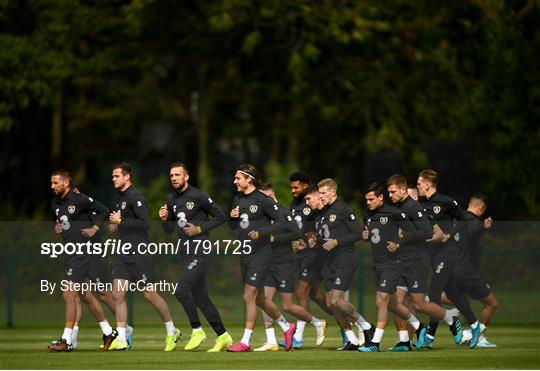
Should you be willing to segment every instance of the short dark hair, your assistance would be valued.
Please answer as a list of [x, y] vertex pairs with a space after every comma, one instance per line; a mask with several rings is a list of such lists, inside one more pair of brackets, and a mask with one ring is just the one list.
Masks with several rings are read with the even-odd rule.
[[262, 180], [261, 179], [261, 175], [260, 173], [254, 165], [248, 164], [243, 164], [238, 167], [237, 170], [238, 171], [249, 175], [243, 175], [246, 177], [250, 177], [254, 186], [257, 187], [259, 186]]
[[318, 186], [314, 185], [312, 185], [308, 187], [305, 192], [304, 195], [315, 193], [319, 193], [319, 189]]
[[72, 184], [72, 179], [71, 175], [68, 170], [62, 169], [57, 169], [52, 172], [51, 176], [59, 176], [63, 178], [68, 180], [70, 187]]
[[387, 187], [393, 185], [395, 185], [399, 187], [407, 187], [407, 181], [406, 177], [400, 174], [395, 174], [388, 178], [386, 183]]
[[131, 179], [133, 176], [133, 172], [131, 164], [124, 162], [125, 163], [121, 163], [114, 167], [113, 170], [117, 169], [121, 169], [123, 175], [125, 175], [129, 174]]
[[169, 170], [170, 170], [174, 168], [179, 167], [183, 168], [186, 174], [189, 174], [189, 171], [186, 165], [182, 162], [174, 162], [170, 164]]
[[272, 183], [270, 182], [264, 182], [257, 188], [262, 191], [271, 190], [273, 189]]
[[431, 169], [424, 169], [426, 170], [422, 170], [419, 174], [419, 177], [421, 177], [429, 181], [434, 185], [437, 186], [438, 182], [438, 173], [435, 171]]
[[482, 202], [486, 205], [487, 205], [487, 196], [484, 194], [480, 192], [476, 193], [471, 196], [471, 200], [474, 199], [478, 200]]
[[375, 182], [369, 185], [365, 193], [366, 194], [371, 193], [369, 192], [374, 192], [375, 196], [378, 197], [383, 194], [383, 188], [379, 183]]
[[310, 177], [306, 172], [302, 171], [297, 171], [290, 175], [289, 180], [289, 181], [293, 182], [294, 181], [298, 181], [306, 184], [310, 184]]

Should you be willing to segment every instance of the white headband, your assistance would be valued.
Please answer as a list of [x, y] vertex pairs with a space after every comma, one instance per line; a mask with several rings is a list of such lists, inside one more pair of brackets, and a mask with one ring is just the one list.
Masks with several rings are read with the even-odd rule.
[[239, 170], [237, 171], [253, 179], [254, 181], [255, 179], [256, 178], [252, 175], [246, 172]]

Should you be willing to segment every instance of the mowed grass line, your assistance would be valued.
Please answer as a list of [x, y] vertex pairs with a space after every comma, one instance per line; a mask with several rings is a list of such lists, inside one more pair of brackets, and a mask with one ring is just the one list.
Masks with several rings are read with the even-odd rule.
[[[146, 327], [136, 328], [133, 351], [101, 353], [97, 348], [100, 341], [99, 330], [84, 327], [81, 331], [78, 351], [71, 353], [50, 353], [45, 349], [51, 339], [58, 337], [61, 329], [46, 328], [34, 329], [3, 329], [0, 333], [0, 368], [5, 369], [189, 369], [460, 369], [513, 369], [517, 368], [528, 369], [540, 368], [540, 329], [536, 327], [490, 327], [489, 338], [499, 346], [494, 349], [472, 349], [454, 345], [447, 329], [440, 325], [435, 349], [409, 353], [379, 353], [339, 352], [334, 349], [340, 342], [336, 327], [332, 325], [329, 329], [327, 340], [321, 347], [314, 347], [313, 329], [306, 328], [306, 345], [304, 349], [288, 352], [254, 353], [256, 352], [238, 354], [226, 353], [213, 354], [204, 352], [212, 346], [215, 336], [211, 329], [207, 329], [208, 340], [197, 352], [186, 352], [182, 350], [189, 337], [189, 330], [183, 329], [183, 336], [175, 352], [163, 353], [164, 331], [162, 327]], [[389, 327], [382, 345], [383, 350], [389, 347], [397, 340], [394, 330]], [[255, 333], [252, 345], [259, 346], [264, 342], [264, 332], [259, 325]], [[236, 341], [241, 337], [242, 327], [236, 326], [229, 329]]]

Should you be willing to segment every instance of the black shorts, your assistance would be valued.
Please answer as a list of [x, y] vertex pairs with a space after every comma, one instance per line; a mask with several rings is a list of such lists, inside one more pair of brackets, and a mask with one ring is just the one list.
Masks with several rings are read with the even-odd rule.
[[123, 279], [132, 282], [136, 282], [141, 281], [145, 283], [153, 283], [153, 256], [149, 255], [134, 255], [127, 258], [123, 256], [118, 257], [114, 266], [112, 275], [113, 279]]
[[403, 266], [401, 260], [395, 260], [380, 264], [374, 265], [373, 269], [375, 286], [377, 291], [392, 294], [396, 291], [397, 286], [399, 286], [402, 279], [403, 273]]
[[64, 279], [69, 281], [78, 282], [83, 282], [86, 280], [88, 268], [90, 265], [92, 256], [88, 255], [74, 255], [65, 260], [65, 274]]
[[91, 281], [98, 283], [109, 283], [110, 279], [108, 269], [108, 259], [104, 257], [98, 256], [94, 256], [90, 264], [89, 268], [87, 272], [87, 278]]
[[475, 300], [482, 299], [486, 297], [493, 292], [490, 285], [480, 277], [479, 271], [473, 268], [470, 268], [465, 270], [454, 270], [453, 278], [458, 287], [460, 291], [468, 293], [471, 298]]
[[270, 268], [272, 251], [270, 247], [263, 247], [258, 251], [249, 255], [241, 255], [241, 274], [243, 283], [257, 288], [262, 287], [264, 283], [264, 279]]
[[430, 268], [423, 259], [418, 259], [413, 261], [402, 261], [403, 271], [401, 278], [397, 286], [402, 286], [407, 288], [407, 292], [412, 293], [427, 293], [428, 280]]
[[448, 282], [452, 277], [452, 273], [458, 257], [457, 250], [453, 249], [449, 249], [448, 251], [440, 250], [430, 256], [431, 266], [431, 282], [429, 290], [431, 292], [442, 292], [444, 288]]
[[105, 283], [109, 282], [107, 259], [96, 255], [88, 255], [78, 255], [70, 257], [66, 262], [66, 267], [64, 279], [69, 281], [78, 282], [84, 282], [88, 279], [97, 283]]
[[278, 292], [289, 293], [295, 293], [295, 279], [298, 266], [296, 259], [294, 255], [278, 256], [273, 255], [271, 261], [270, 268], [264, 279], [264, 286], [277, 288]]
[[329, 255], [325, 256], [325, 260], [322, 274], [325, 287], [327, 291], [334, 290], [345, 291], [349, 290], [353, 283], [358, 262], [357, 259], [356, 250], [352, 249], [352, 250], [341, 252], [337, 254]]
[[180, 260], [180, 273], [177, 281], [178, 285], [177, 288], [192, 288], [204, 275], [210, 264], [212, 260], [212, 255], [206, 255], [204, 256], [182, 256]]
[[310, 284], [312, 284], [319, 280], [322, 280], [322, 274], [324, 263], [324, 258], [322, 254], [314, 254], [311, 256], [298, 256], [298, 263], [299, 267], [298, 276], [299, 279]]

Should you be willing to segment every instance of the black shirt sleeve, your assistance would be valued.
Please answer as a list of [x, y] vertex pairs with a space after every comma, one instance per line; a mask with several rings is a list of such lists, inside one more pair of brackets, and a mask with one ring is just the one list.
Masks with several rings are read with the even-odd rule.
[[265, 237], [272, 234], [276, 235], [277, 234], [285, 229], [285, 222], [278, 210], [278, 205], [271, 198], [267, 197], [260, 197], [260, 206], [263, 212], [267, 217], [274, 222], [265, 227], [259, 228], [258, 232], [260, 233], [261, 237]]
[[108, 219], [109, 209], [99, 202], [91, 198], [86, 195], [81, 194], [82, 201], [89, 213], [89, 218], [92, 223], [102, 229]]
[[205, 193], [201, 193], [199, 197], [199, 206], [209, 215], [213, 218], [203, 223], [199, 226], [203, 234], [213, 229], [226, 222], [227, 218], [221, 208]]
[[[228, 219], [228, 224], [230, 228], [235, 234], [238, 232], [239, 226], [239, 217], [235, 218], [230, 217], [230, 213]], [[231, 210], [238, 206], [239, 206], [239, 198], [237, 194], [233, 200]]]
[[175, 222], [173, 207], [173, 197], [169, 196], [166, 202], [166, 206], [168, 211], [168, 216], [166, 220], [161, 222], [162, 227], [164, 231], [168, 234], [170, 234], [174, 232], [175, 228]]
[[147, 205], [145, 199], [140, 194], [135, 194], [130, 197], [130, 207], [133, 213], [133, 218], [126, 218], [122, 217], [120, 225], [127, 229], [132, 229], [141, 230], [149, 228], [149, 218]]
[[343, 220], [346, 227], [350, 233], [345, 236], [337, 238], [338, 246], [341, 245], [345, 246], [352, 245], [356, 242], [362, 240], [362, 228], [361, 224], [351, 208], [344, 207], [340, 211], [341, 216], [341, 220]]

